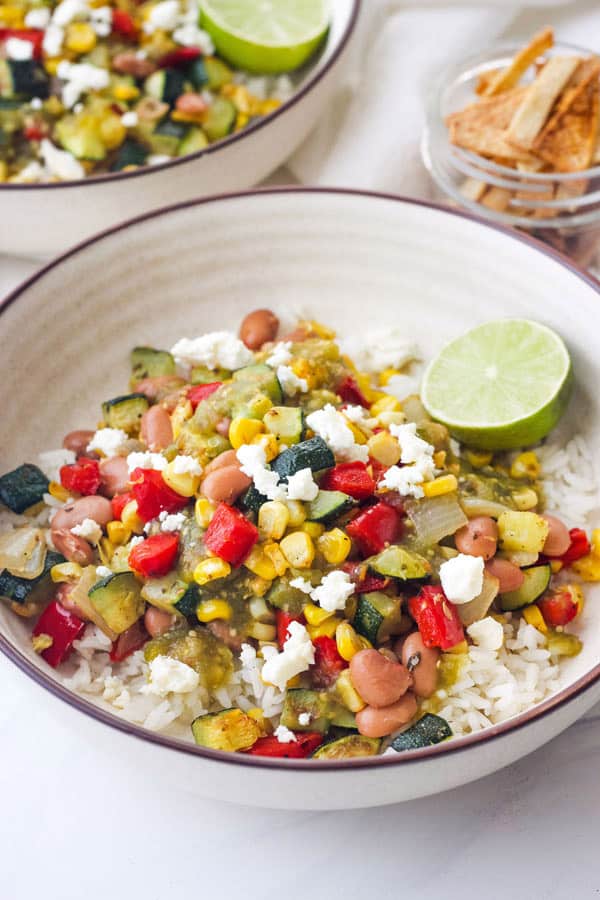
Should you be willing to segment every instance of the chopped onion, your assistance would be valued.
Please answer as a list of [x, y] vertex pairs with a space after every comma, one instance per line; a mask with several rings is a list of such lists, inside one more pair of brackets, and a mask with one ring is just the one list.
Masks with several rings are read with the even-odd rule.
[[402, 400], [402, 410], [404, 413], [408, 422], [413, 422], [418, 425], [430, 418], [418, 394], [413, 394]]
[[69, 602], [77, 607], [80, 611], [81, 616], [84, 620], [93, 622], [112, 642], [119, 636], [107, 624], [95, 608], [92, 603], [89, 597], [89, 590], [99, 579], [97, 575], [95, 566], [87, 566], [84, 569], [81, 577], [69, 595]]
[[38, 577], [43, 571], [47, 549], [43, 531], [39, 528], [24, 526], [0, 535], [0, 569], [6, 568], [13, 576], [31, 580]]
[[468, 518], [472, 518], [480, 516], [489, 516], [493, 518], [497, 518], [503, 513], [510, 510], [512, 508], [495, 501], [476, 496], [461, 496], [461, 505]]
[[465, 604], [456, 605], [456, 609], [463, 625], [468, 626], [486, 617], [490, 608], [498, 593], [499, 585], [499, 580], [485, 571], [482, 590], [479, 595], [469, 602]]
[[442, 538], [455, 533], [459, 528], [467, 524], [468, 520], [459, 503], [455, 492], [438, 497], [420, 500], [407, 505], [407, 512], [414, 524], [418, 541], [424, 545], [430, 545], [439, 542]]

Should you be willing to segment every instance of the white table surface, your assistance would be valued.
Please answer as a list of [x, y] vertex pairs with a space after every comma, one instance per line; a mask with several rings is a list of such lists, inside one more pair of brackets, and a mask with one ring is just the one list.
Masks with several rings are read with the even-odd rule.
[[[0, 658], [0, 892], [1, 900], [161, 900], [242, 896], [254, 900], [345, 897], [358, 898], [417, 897], [421, 900], [501, 900], [586, 900], [600, 895], [600, 777], [600, 707], [546, 747], [508, 769], [473, 784], [435, 797], [380, 809], [326, 813], [290, 813], [250, 809], [201, 800], [185, 793], [161, 794], [135, 777], [134, 758], [107, 760], [83, 737], [57, 722], [42, 692], [4, 658]], [[0, 257], [0, 297], [37, 268], [34, 262]]]

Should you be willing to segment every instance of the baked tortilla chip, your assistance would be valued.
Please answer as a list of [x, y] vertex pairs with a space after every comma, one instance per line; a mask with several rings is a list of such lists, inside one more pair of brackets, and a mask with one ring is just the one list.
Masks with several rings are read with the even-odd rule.
[[506, 141], [505, 136], [506, 130], [527, 93], [528, 87], [521, 87], [495, 97], [482, 100], [468, 106], [464, 109], [447, 117], [446, 122], [449, 129], [449, 139], [452, 144], [486, 157], [499, 157], [509, 160], [532, 161], [532, 155], [513, 146]]
[[600, 59], [595, 56], [588, 59], [582, 60], [576, 69], [564, 90], [557, 100], [546, 125], [534, 143], [534, 151], [537, 146], [541, 146], [547, 134], [560, 127], [560, 119], [567, 112], [593, 79], [599, 80], [600, 72]]
[[476, 92], [488, 97], [494, 96], [515, 87], [524, 73], [536, 60], [542, 54], [552, 47], [554, 43], [554, 37], [553, 30], [548, 27], [534, 36], [529, 44], [515, 55], [511, 63], [507, 68], [499, 71], [482, 86], [482, 90]]
[[464, 181], [460, 188], [460, 192], [465, 198], [474, 202], [480, 201], [487, 187], [487, 185], [483, 182], [471, 177]]
[[480, 200], [481, 204], [489, 209], [499, 212], [504, 212], [508, 207], [512, 198], [513, 194], [510, 190], [492, 185], [486, 192]]
[[600, 104], [600, 84], [595, 78], [575, 100], [568, 111], [561, 116], [553, 131], [546, 134], [543, 141], [536, 148], [536, 154], [548, 163], [558, 172], [573, 172], [585, 170], [591, 165], [596, 145]]
[[514, 115], [506, 136], [508, 142], [523, 150], [531, 150], [537, 137], [544, 125], [557, 98], [573, 74], [580, 62], [580, 58], [557, 56], [551, 58], [531, 85], [528, 92]]

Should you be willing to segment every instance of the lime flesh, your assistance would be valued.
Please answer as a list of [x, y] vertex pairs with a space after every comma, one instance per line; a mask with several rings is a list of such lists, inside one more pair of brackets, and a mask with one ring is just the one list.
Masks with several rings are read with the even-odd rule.
[[253, 73], [270, 74], [290, 72], [300, 67], [312, 56], [327, 33], [329, 25], [329, 0], [200, 0], [200, 21], [202, 26], [210, 35], [219, 54], [233, 66]]
[[554, 428], [567, 406], [572, 384], [571, 360], [562, 339], [548, 327], [529, 320], [506, 319], [481, 325], [447, 345], [428, 367], [422, 384], [422, 402], [432, 418], [446, 425], [454, 438], [473, 447], [489, 450], [503, 450], [532, 445], [542, 439]]

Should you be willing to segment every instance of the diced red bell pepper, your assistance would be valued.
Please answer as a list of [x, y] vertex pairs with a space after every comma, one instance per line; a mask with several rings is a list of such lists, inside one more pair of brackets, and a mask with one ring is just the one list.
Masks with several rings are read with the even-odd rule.
[[179, 68], [187, 66], [201, 55], [201, 50], [197, 47], [179, 47], [161, 57], [158, 61], [158, 65], [160, 69], [169, 68]]
[[591, 546], [585, 531], [579, 528], [574, 528], [569, 531], [571, 543], [567, 551], [559, 558], [562, 563], [566, 567], [581, 558], [588, 555], [591, 550]]
[[367, 508], [360, 512], [346, 527], [347, 533], [355, 540], [362, 555], [366, 557], [377, 553], [384, 549], [386, 545], [393, 543], [399, 536], [401, 532], [401, 516], [396, 509], [383, 502]]
[[312, 641], [315, 651], [315, 661], [310, 670], [312, 685], [317, 688], [328, 688], [334, 683], [342, 670], [348, 667], [348, 662], [341, 657], [337, 649], [336, 641], [332, 638], [324, 635], [316, 638]]
[[462, 624], [455, 607], [446, 597], [441, 587], [437, 586], [424, 586], [419, 595], [410, 599], [408, 605], [410, 614], [416, 622], [423, 641], [426, 647], [438, 647], [444, 650], [454, 646], [464, 640], [464, 632]]
[[273, 735], [261, 738], [248, 750], [244, 751], [247, 755], [263, 756], [281, 758], [305, 758], [311, 755], [314, 751], [323, 741], [323, 734], [309, 732], [305, 733], [296, 732], [296, 742], [282, 743]]
[[149, 635], [144, 626], [143, 620], [139, 619], [116, 639], [113, 643], [109, 656], [111, 662], [120, 662], [141, 648], [149, 640]]
[[280, 648], [282, 648], [289, 635], [288, 629], [291, 622], [294, 621], [305, 623], [305, 619], [303, 615], [297, 616], [292, 615], [282, 610], [277, 610], [276, 615], [277, 640]]
[[579, 605], [568, 587], [561, 587], [547, 594], [536, 602], [546, 624], [552, 627], [557, 627], [566, 625], [575, 618], [579, 611]]
[[129, 553], [128, 562], [132, 570], [143, 577], [160, 577], [165, 575], [173, 568], [178, 552], [179, 538], [178, 534], [165, 534], [161, 533], [150, 537], [136, 544]]
[[321, 487], [326, 490], [343, 492], [357, 500], [364, 500], [373, 495], [375, 488], [375, 481], [369, 472], [365, 463], [359, 461], [338, 464], [327, 472], [321, 482]]
[[33, 59], [40, 59], [42, 55], [42, 47], [44, 35], [44, 31], [37, 29], [22, 29], [0, 28], [0, 43], [5, 43], [9, 38], [14, 38], [31, 43], [33, 47]]
[[217, 390], [221, 386], [221, 382], [217, 381], [212, 383], [195, 385], [189, 388], [188, 391], [187, 396], [190, 401], [193, 408], [195, 410], [199, 404]]
[[157, 517], [161, 511], [165, 511], [169, 513], [175, 513], [180, 511], [189, 503], [189, 499], [180, 495], [171, 489], [164, 480], [160, 471], [136, 468], [132, 473], [130, 478], [133, 496], [138, 505], [138, 514], [142, 520], [146, 522]]
[[112, 9], [112, 31], [127, 40], [136, 40], [139, 29], [130, 14], [123, 10], [117, 9]]
[[372, 475], [377, 486], [381, 480], [382, 480], [389, 467], [384, 465], [378, 461], [373, 458], [369, 458], [369, 465], [371, 469]]
[[113, 518], [116, 520], [120, 520], [122, 515], [123, 510], [127, 504], [135, 499], [133, 492], [129, 491], [124, 493], [115, 495], [111, 500]]
[[60, 480], [63, 487], [70, 491], [80, 494], [84, 496], [96, 494], [100, 486], [101, 480], [99, 461], [82, 456], [73, 464], [60, 467]]
[[377, 591], [384, 591], [389, 585], [392, 579], [381, 576], [371, 574], [364, 563], [359, 563], [347, 562], [343, 564], [342, 569], [349, 574], [351, 579], [356, 586], [357, 593], [367, 593]]
[[48, 134], [46, 127], [40, 124], [33, 123], [26, 126], [23, 131], [23, 135], [26, 140], [33, 141], [40, 141]]
[[213, 516], [204, 537], [205, 545], [210, 551], [237, 568], [242, 564], [258, 540], [258, 530], [240, 511], [224, 503], [220, 503]]
[[83, 633], [86, 623], [73, 613], [64, 608], [61, 604], [55, 600], [50, 602], [41, 615], [33, 631], [33, 636], [48, 635], [52, 640], [52, 645], [41, 652], [42, 656], [50, 666], [55, 668], [63, 662], [69, 654], [73, 643]]
[[345, 403], [353, 405], [359, 405], [368, 408], [370, 404], [360, 389], [354, 377], [347, 375], [341, 382], [337, 388], [337, 393]]

